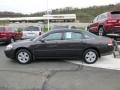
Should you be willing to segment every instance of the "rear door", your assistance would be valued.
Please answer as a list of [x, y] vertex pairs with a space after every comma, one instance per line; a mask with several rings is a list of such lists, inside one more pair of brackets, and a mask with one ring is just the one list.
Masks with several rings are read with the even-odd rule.
[[58, 42], [59, 52], [57, 54], [61, 57], [79, 57], [82, 53], [82, 47], [84, 46], [82, 42], [83, 35], [81, 34], [83, 33], [77, 32], [68, 31], [64, 32], [64, 39], [63, 40], [59, 42], [58, 40], [57, 44]]

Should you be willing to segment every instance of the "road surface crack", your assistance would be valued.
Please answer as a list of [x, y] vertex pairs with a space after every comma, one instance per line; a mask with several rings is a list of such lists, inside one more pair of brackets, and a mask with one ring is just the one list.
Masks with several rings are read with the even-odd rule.
[[74, 72], [83, 70], [84, 65], [77, 65], [78, 67], [72, 70], [51, 70], [49, 74], [46, 75], [46, 79], [43, 84], [42, 86], [42, 90], [50, 90], [46, 87], [48, 87], [48, 83], [52, 76], [53, 77], [56, 73], [63, 72]]

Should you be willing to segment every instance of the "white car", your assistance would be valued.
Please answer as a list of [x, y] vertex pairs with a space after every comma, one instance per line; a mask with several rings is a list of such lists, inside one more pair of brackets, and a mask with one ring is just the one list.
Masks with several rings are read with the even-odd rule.
[[42, 34], [41, 28], [39, 27], [33, 26], [29, 26], [25, 28], [22, 32], [22, 39], [32, 39], [37, 37]]

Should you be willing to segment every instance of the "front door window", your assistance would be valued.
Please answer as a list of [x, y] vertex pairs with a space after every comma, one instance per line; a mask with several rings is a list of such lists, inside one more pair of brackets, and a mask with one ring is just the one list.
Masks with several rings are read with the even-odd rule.
[[62, 33], [54, 33], [50, 34], [43, 39], [46, 41], [57, 40], [61, 40], [62, 36]]

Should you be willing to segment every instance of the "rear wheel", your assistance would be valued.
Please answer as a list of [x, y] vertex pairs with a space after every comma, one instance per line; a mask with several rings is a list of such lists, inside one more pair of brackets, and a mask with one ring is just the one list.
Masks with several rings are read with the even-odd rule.
[[16, 56], [17, 61], [21, 64], [27, 64], [31, 62], [32, 60], [32, 56], [30, 52], [28, 50], [24, 49], [21, 49], [17, 51]]
[[98, 58], [98, 54], [96, 50], [93, 49], [89, 49], [85, 51], [83, 55], [84, 62], [88, 64], [92, 64], [96, 62]]

